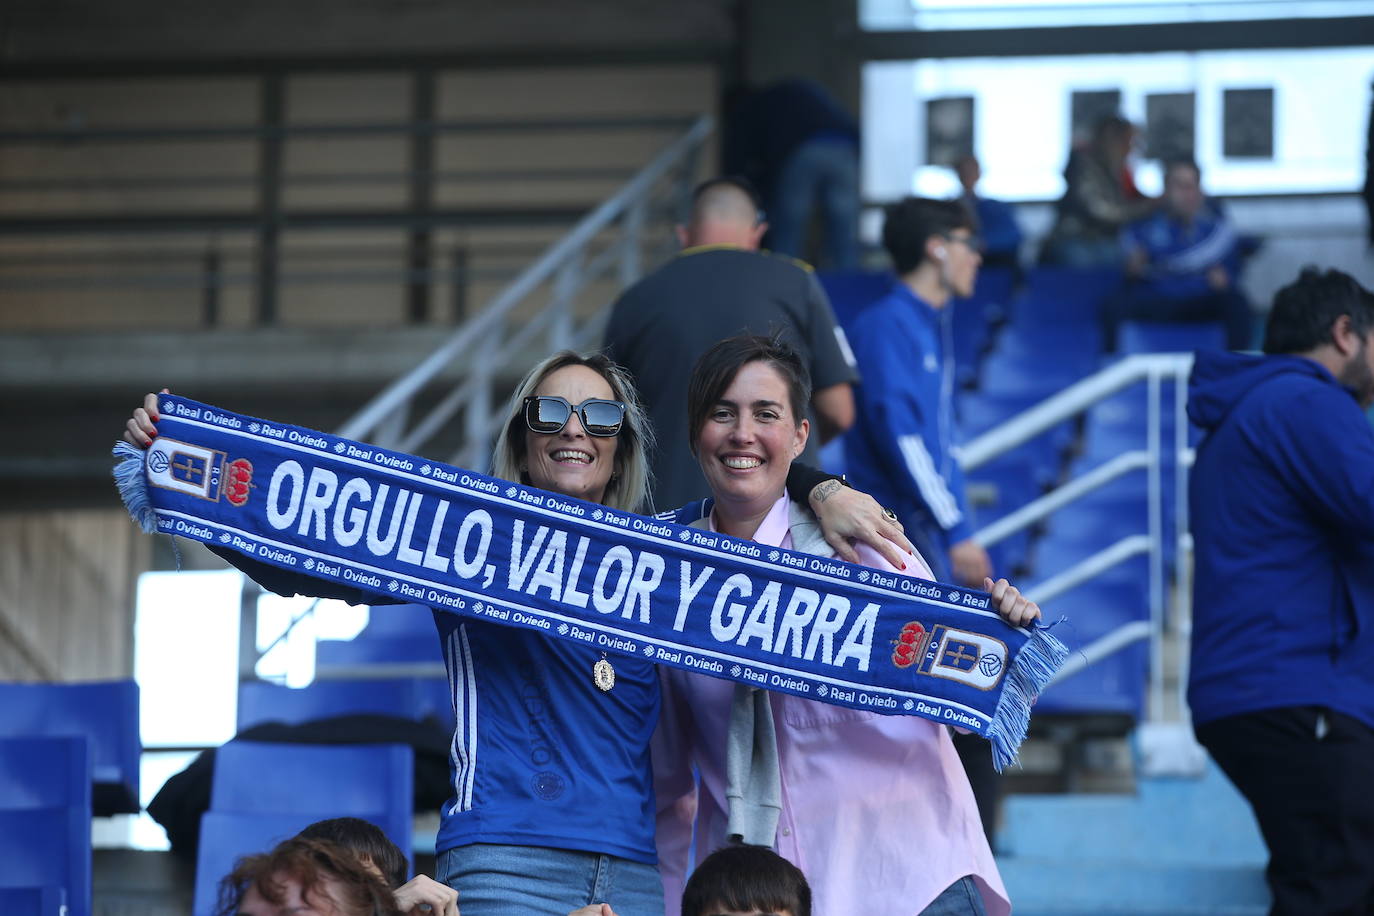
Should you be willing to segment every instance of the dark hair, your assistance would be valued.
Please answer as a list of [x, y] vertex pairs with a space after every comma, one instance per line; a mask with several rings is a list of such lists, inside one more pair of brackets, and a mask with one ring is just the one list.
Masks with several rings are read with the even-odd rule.
[[1280, 289], [1275, 296], [1267, 324], [1263, 347], [1264, 352], [1270, 354], [1291, 354], [1308, 352], [1330, 341], [1331, 329], [1340, 316], [1348, 314], [1353, 332], [1364, 338], [1374, 327], [1374, 294], [1364, 288], [1351, 276], [1334, 269], [1323, 271], [1310, 265], [1303, 269], [1296, 281]]
[[811, 395], [811, 382], [809, 372], [798, 353], [778, 335], [771, 336], [747, 335], [742, 334], [719, 341], [704, 353], [695, 364], [688, 386], [688, 408], [689, 440], [694, 454], [700, 433], [713, 407], [718, 403], [742, 367], [750, 362], [761, 361], [778, 371], [787, 386], [790, 405], [798, 424], [806, 417]]
[[409, 879], [409, 866], [403, 851], [376, 825], [356, 817], [340, 817], [318, 821], [308, 826], [296, 836], [301, 839], [321, 840], [351, 851], [363, 857], [380, 871], [384, 880], [393, 888], [399, 887]]
[[1164, 160], [1162, 174], [1166, 178], [1171, 171], [1177, 168], [1187, 168], [1193, 171], [1194, 174], [1200, 177], [1200, 169], [1195, 159], [1189, 156], [1178, 156], [1169, 158]]
[[811, 891], [801, 869], [765, 846], [735, 845], [719, 849], [704, 859], [692, 874], [684, 888], [681, 909], [682, 916], [706, 916], [716, 907], [738, 911], [759, 910], [777, 912], [787, 910], [794, 916], [811, 916]]
[[372, 871], [365, 869], [353, 852], [326, 841], [295, 837], [284, 841], [267, 853], [240, 858], [233, 870], [220, 883], [219, 916], [234, 916], [250, 888], [254, 888], [268, 902], [281, 906], [286, 896], [285, 878], [293, 878], [302, 885], [302, 898], [307, 901], [325, 891], [324, 882], [330, 878], [335, 882], [338, 897], [334, 898], [344, 916], [400, 916], [391, 891]]
[[1109, 113], [1101, 116], [1093, 123], [1092, 135], [1095, 141], [1100, 142], [1111, 136], [1120, 136], [1132, 133], [1136, 130], [1135, 124], [1125, 117], [1118, 113]]
[[748, 198], [757, 214], [760, 223], [763, 219], [765, 210], [761, 194], [753, 183], [746, 177], [739, 175], [723, 175], [704, 180], [693, 189], [691, 200], [694, 209], [708, 193], [718, 188], [731, 188], [742, 193]]
[[949, 236], [954, 230], [972, 228], [971, 218], [966, 208], [957, 201], [947, 201], [913, 197], [908, 197], [887, 208], [882, 234], [883, 244], [892, 260], [895, 271], [900, 275], [908, 273], [925, 260], [925, 244], [933, 236]]

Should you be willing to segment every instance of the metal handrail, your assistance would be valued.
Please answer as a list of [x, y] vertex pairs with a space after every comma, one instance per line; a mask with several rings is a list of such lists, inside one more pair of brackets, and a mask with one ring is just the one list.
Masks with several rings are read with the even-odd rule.
[[[413, 447], [421, 445], [398, 429], [385, 429], [384, 424], [406, 414], [415, 396], [464, 356], [472, 356], [466, 375], [475, 379], [489, 401], [498, 361], [488, 358], [502, 348], [501, 338], [510, 315], [540, 287], [568, 271], [548, 311], [570, 319], [573, 300], [589, 278], [578, 266], [600, 234], [623, 221], [620, 251], [622, 262], [621, 279], [638, 277], [638, 236], [631, 228], [640, 226], [655, 185], [675, 170], [692, 176], [700, 150], [714, 127], [711, 117], [703, 116], [611, 197], [591, 212], [502, 290], [476, 316], [451, 335], [416, 367], [386, 387], [337, 430], [340, 436], [369, 440], [384, 446], [404, 441]], [[468, 427], [478, 440], [466, 442], [461, 463], [473, 467], [484, 461], [487, 442], [481, 433], [490, 426], [490, 416], [469, 419]], [[571, 345], [568, 322], [549, 318], [552, 350]], [[467, 400], [468, 411], [483, 398], [479, 395]], [[437, 429], [439, 424], [432, 413], [426, 424]], [[452, 403], [449, 417], [461, 406]], [[596, 321], [601, 312], [587, 320]]]
[[1144, 470], [1147, 478], [1148, 531], [1129, 536], [1025, 590], [1036, 602], [1047, 602], [1134, 556], [1146, 555], [1149, 562], [1149, 622], [1134, 621], [1117, 628], [1081, 651], [1073, 664], [1073, 672], [1098, 661], [1145, 637], [1149, 638], [1150, 686], [1149, 720], [1158, 722], [1165, 713], [1164, 676], [1165, 598], [1163, 508], [1163, 462], [1161, 386], [1168, 380], [1175, 384], [1175, 437], [1172, 445], [1177, 528], [1174, 549], [1180, 584], [1177, 604], [1170, 621], [1174, 633], [1186, 637], [1191, 629], [1191, 596], [1188, 584], [1191, 539], [1187, 533], [1186, 474], [1191, 463], [1185, 408], [1186, 381], [1194, 360], [1192, 354], [1152, 354], [1129, 356], [1076, 383], [967, 443], [958, 454], [963, 470], [972, 471], [1037, 436], [1086, 412], [1089, 408], [1135, 383], [1148, 385], [1147, 448], [1125, 453], [1070, 480], [973, 534], [974, 541], [987, 546], [1040, 522], [1057, 510], [1128, 473]]

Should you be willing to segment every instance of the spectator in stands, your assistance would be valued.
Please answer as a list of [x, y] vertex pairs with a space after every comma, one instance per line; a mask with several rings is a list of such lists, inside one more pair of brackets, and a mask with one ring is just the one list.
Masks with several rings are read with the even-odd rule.
[[[662, 910], [662, 887], [656, 867], [649, 743], [659, 715], [659, 684], [653, 663], [635, 655], [607, 660], [605, 653], [535, 633], [445, 612], [434, 614], [454, 695], [461, 700], [451, 766], [455, 795], [443, 808], [437, 842], [439, 879], [460, 892], [466, 916], [515, 916], [573, 905], [609, 902], [630, 915]], [[493, 460], [495, 475], [630, 512], [647, 502], [650, 429], [626, 373], [606, 358], [564, 352], [542, 361], [517, 385]], [[375, 595], [212, 547], [219, 555], [277, 594], [337, 598], [356, 604], [386, 604]], [[889, 551], [900, 532], [872, 521], [882, 516], [877, 503], [826, 479], [812, 502], [850, 528], [827, 533], [838, 541], [863, 534]], [[145, 449], [157, 434], [159, 399], [151, 393], [126, 423], [125, 440]], [[598, 665], [614, 666], [613, 686], [593, 678]]]
[[1188, 696], [1197, 738], [1252, 806], [1271, 857], [1266, 874], [1276, 916], [1374, 912], [1374, 795], [1368, 784], [1374, 769], [1374, 431], [1361, 410], [1374, 402], [1374, 295], [1342, 272], [1308, 270], [1276, 294], [1260, 356], [1200, 351], [1190, 379], [1189, 417], [1206, 432], [1190, 476], [1190, 516], [1195, 547], [1194, 616]]
[[758, 846], [733, 845], [721, 848], [707, 856], [695, 869], [683, 892], [682, 916], [718, 916], [722, 914], [747, 914], [751, 916], [811, 916], [811, 890], [802, 871], [791, 862], [769, 849]]
[[[660, 447], [653, 457], [655, 506], [662, 509], [681, 505], [703, 493], [706, 484], [689, 450], [684, 413], [687, 382], [696, 359], [717, 340], [748, 329], [758, 333], [781, 330], [806, 359], [817, 389], [811, 404], [822, 441], [841, 433], [853, 422], [853, 364], [826, 295], [809, 269], [791, 260], [758, 251], [765, 225], [751, 187], [729, 177], [705, 182], [695, 190], [689, 223], [678, 231], [684, 250], [678, 257], [625, 291], [615, 304], [605, 335], [605, 351], [630, 371], [647, 407]], [[814, 446], [804, 458], [814, 465]]]
[[955, 163], [954, 170], [962, 186], [962, 193], [958, 199], [970, 215], [970, 228], [983, 242], [983, 262], [985, 266], [1015, 268], [1019, 266], [1019, 252], [1023, 236], [1012, 207], [1003, 201], [979, 196], [976, 189], [981, 177], [981, 167], [978, 159], [971, 153], [960, 157]]
[[1042, 252], [1042, 263], [1081, 268], [1120, 268], [1124, 261], [1119, 235], [1125, 225], [1150, 213], [1156, 205], [1155, 201], [1135, 195], [1125, 179], [1129, 175], [1127, 164], [1136, 133], [1135, 127], [1127, 119], [1114, 115], [1099, 121], [1088, 145], [1072, 152], [1065, 170], [1066, 189], [1057, 206], [1056, 220]]
[[[865, 374], [856, 391], [857, 422], [844, 441], [849, 475], [855, 486], [892, 508], [904, 524], [907, 535], [930, 565], [935, 578], [978, 588], [993, 574], [988, 552], [972, 538], [963, 475], [954, 452], [953, 355], [949, 348], [950, 300], [972, 294], [980, 264], [979, 245], [966, 210], [956, 202], [908, 198], [888, 209], [882, 238], [899, 278], [887, 296], [862, 311], [851, 324], [855, 352]], [[994, 829], [1001, 784], [984, 738], [961, 734], [954, 740], [973, 786], [989, 837]]]
[[[700, 861], [733, 836], [748, 844], [774, 846], [788, 860], [808, 862], [819, 913], [919, 912], [937, 900], [960, 913], [1002, 912], [1009, 909], [969, 785], [945, 726], [923, 719], [833, 708], [812, 700], [766, 691], [684, 671], [664, 669], [664, 707], [654, 750], [660, 863], [670, 915], [690, 860]], [[833, 555], [805, 507], [787, 498], [784, 486], [791, 461], [802, 449], [810, 429], [804, 413], [810, 390], [804, 362], [794, 350], [774, 338], [739, 336], [722, 341], [702, 355], [690, 381], [688, 410], [693, 449], [711, 486], [712, 508], [693, 526], [803, 552]], [[984, 581], [996, 608], [1014, 625], [1034, 620], [1040, 612], [1005, 581]], [[918, 555], [905, 556], [906, 573], [929, 578], [930, 571]], [[877, 569], [895, 569], [862, 545], [860, 561]]]
[[971, 295], [981, 261], [980, 242], [972, 230], [969, 214], [956, 202], [909, 197], [888, 209], [882, 238], [899, 278], [887, 296], [859, 312], [851, 326], [855, 354], [865, 373], [856, 390], [856, 424], [844, 440], [850, 476], [856, 486], [895, 510], [911, 539], [939, 579], [978, 588], [991, 571], [988, 553], [971, 538], [962, 473], [953, 454], [953, 359], [946, 346], [948, 311], [952, 298]]
[[328, 842], [297, 837], [282, 842], [268, 853], [243, 858], [221, 884], [220, 916], [401, 916], [388, 886], [370, 869], [364, 868], [352, 852]]
[[770, 245], [778, 253], [795, 258], [803, 257], [812, 217], [818, 206], [824, 230], [823, 268], [848, 271], [859, 268], [858, 222], [859, 208], [859, 130], [857, 122], [829, 93], [812, 81], [793, 78], [745, 95], [742, 101], [733, 106], [725, 130], [723, 156], [726, 172], [744, 176], [762, 191], [771, 221]]
[[1123, 320], [1167, 322], [1221, 322], [1226, 328], [1228, 348], [1247, 349], [1251, 346], [1251, 308], [1236, 284], [1241, 263], [1239, 238], [1219, 202], [1203, 196], [1197, 164], [1188, 158], [1166, 163], [1162, 208], [1150, 216], [1127, 226], [1123, 233], [1127, 282], [1122, 292], [1104, 304], [1105, 346], [1108, 353], [1116, 350], [1116, 329]]
[[409, 868], [406, 856], [376, 825], [356, 817], [339, 817], [315, 822], [300, 832], [298, 838], [328, 842], [355, 854], [366, 869], [370, 869], [392, 889], [397, 909], [408, 916], [427, 914], [434, 916], [459, 916], [456, 891], [424, 875], [418, 875], [408, 880]]

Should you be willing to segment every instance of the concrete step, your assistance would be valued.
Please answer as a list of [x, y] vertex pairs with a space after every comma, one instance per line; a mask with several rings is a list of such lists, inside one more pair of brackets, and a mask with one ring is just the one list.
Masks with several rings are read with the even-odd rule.
[[1010, 896], [1016, 916], [1084, 916], [1088, 914], [1117, 914], [1133, 916], [1196, 916], [1222, 914], [1229, 916], [1263, 916], [1269, 909], [1269, 898], [1261, 867], [1222, 867], [1078, 862], [1020, 857], [1013, 860], [999, 860], [999, 869]]
[[1224, 776], [1210, 762], [1203, 779], [1139, 778], [1135, 794], [1011, 796], [1006, 800], [997, 848], [1007, 857], [1073, 862], [1138, 863], [1143, 865], [1260, 868], [1267, 862], [1267, 854], [1249, 806]]
[[1209, 763], [1201, 779], [1139, 777], [1133, 793], [1011, 796], [1005, 801], [997, 862], [1018, 916], [1075, 916], [1104, 913], [1143, 916], [1190, 914], [1264, 914], [1270, 902], [1263, 875], [1267, 854], [1249, 806], [1213, 764]]

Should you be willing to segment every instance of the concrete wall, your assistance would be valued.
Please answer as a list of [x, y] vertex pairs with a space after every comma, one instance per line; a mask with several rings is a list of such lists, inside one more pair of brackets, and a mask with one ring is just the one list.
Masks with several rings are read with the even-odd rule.
[[148, 568], [153, 541], [132, 525], [122, 509], [0, 514], [0, 606], [0, 680], [53, 681], [124, 678], [132, 676], [133, 611], [137, 576]]

